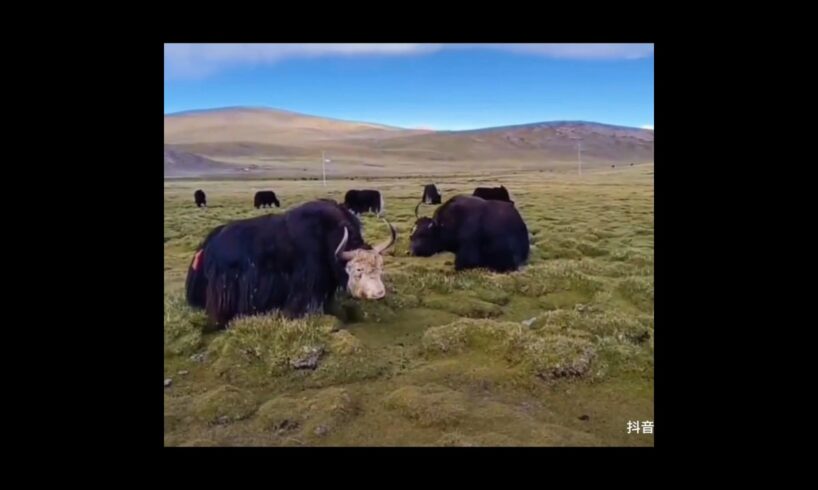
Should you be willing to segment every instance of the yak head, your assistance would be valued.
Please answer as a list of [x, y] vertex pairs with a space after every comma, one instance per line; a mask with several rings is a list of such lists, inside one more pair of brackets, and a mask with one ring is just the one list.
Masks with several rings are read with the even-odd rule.
[[347, 251], [342, 251], [348, 240], [348, 230], [344, 226], [344, 235], [335, 252], [336, 256], [346, 261], [345, 269], [348, 276], [347, 289], [351, 296], [358, 299], [380, 299], [385, 296], [386, 290], [382, 280], [383, 266], [383, 254], [396, 242], [396, 230], [389, 222], [384, 219], [390, 229], [391, 237], [369, 250], [361, 248]]
[[432, 218], [424, 217], [417, 220], [412, 230], [410, 238], [410, 251], [413, 256], [427, 257], [435, 254], [441, 251], [442, 247], [439, 234], [440, 230], [439, 226]]

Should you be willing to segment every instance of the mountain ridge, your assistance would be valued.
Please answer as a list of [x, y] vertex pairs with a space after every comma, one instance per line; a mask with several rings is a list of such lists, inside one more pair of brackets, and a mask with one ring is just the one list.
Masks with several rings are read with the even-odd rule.
[[[493, 169], [506, 167], [515, 169], [544, 168], [575, 163], [581, 156], [584, 168], [653, 161], [654, 134], [652, 130], [580, 120], [545, 121], [505, 126], [453, 131], [422, 130], [379, 125], [375, 123], [341, 120], [264, 107], [233, 106], [165, 114], [164, 149], [210, 159], [220, 164], [240, 167], [257, 166], [260, 172], [271, 172], [277, 175], [302, 175], [325, 153], [330, 154], [345, 174], [366, 176], [402, 175], [421, 168], [430, 173]], [[205, 171], [213, 167], [196, 164], [195, 168]]]

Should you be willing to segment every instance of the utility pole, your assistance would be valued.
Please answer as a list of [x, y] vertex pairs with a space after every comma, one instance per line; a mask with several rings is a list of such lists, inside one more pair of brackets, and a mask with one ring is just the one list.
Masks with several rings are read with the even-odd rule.
[[324, 188], [326, 185], [326, 175], [325, 166], [326, 160], [324, 151], [322, 151], [322, 168], [323, 184]]
[[580, 177], [582, 174], [581, 155], [581, 141], [582, 140], [578, 141], [578, 171]]

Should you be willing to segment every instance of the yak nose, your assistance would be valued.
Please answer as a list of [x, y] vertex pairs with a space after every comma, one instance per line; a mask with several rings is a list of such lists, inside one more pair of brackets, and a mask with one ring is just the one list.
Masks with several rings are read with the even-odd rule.
[[368, 292], [368, 299], [372, 299], [374, 300], [381, 299], [386, 296], [385, 295], [385, 288], [381, 287]]

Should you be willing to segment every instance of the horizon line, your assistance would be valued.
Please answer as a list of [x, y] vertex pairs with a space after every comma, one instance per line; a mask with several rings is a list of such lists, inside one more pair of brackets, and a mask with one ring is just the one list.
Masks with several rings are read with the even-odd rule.
[[596, 121], [560, 119], [556, 120], [543, 120], [494, 126], [480, 127], [468, 129], [432, 129], [428, 127], [409, 127], [366, 121], [337, 118], [304, 113], [275, 107], [265, 106], [239, 105], [235, 106], [224, 106], [185, 110], [172, 112], [165, 112], [164, 117], [170, 117], [201, 113], [235, 110], [256, 110], [278, 112], [310, 117], [353, 123], [372, 125], [395, 129], [405, 130], [443, 132], [461, 132], [478, 131], [503, 128], [510, 128], [546, 124], [555, 124], [559, 123], [570, 124], [591, 124], [622, 128], [643, 131], [653, 131], [653, 125], [649, 128], [608, 123]]

